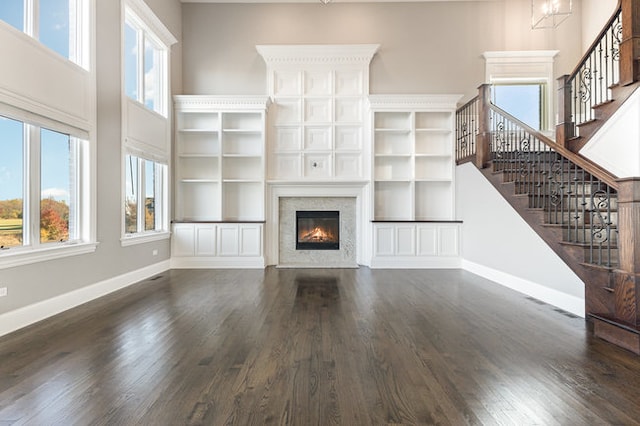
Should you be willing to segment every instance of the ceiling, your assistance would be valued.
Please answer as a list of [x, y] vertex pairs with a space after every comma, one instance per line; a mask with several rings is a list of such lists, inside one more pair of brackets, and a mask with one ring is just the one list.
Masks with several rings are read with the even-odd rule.
[[[179, 0], [183, 3], [318, 3], [322, 0]], [[479, 2], [482, 1], [496, 1], [494, 0], [330, 0], [329, 3], [361, 3], [384, 2], [390, 3], [405, 2], [450, 2], [473, 1]]]

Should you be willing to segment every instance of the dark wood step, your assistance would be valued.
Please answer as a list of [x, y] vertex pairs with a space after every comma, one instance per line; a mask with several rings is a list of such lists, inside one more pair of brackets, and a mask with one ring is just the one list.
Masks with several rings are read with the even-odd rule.
[[595, 336], [628, 350], [640, 356], [640, 326], [633, 324], [628, 324], [615, 319], [606, 314], [589, 314], [589, 318], [593, 321]]

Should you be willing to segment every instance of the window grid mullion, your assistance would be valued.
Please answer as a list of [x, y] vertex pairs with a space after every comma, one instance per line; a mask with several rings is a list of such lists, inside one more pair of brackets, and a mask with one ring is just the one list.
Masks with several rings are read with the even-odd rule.
[[144, 205], [146, 196], [145, 193], [145, 162], [143, 158], [137, 157], [138, 165], [138, 191], [137, 214], [137, 232], [141, 233], [145, 231], [145, 205]]
[[24, 0], [24, 32], [35, 39], [39, 41], [39, 24], [39, 0]]
[[137, 46], [138, 50], [137, 61], [137, 78], [138, 82], [137, 87], [137, 100], [144, 105], [145, 103], [145, 83], [144, 79], [145, 55], [145, 40], [144, 31], [137, 27], [135, 27], [137, 32]]
[[40, 212], [41, 190], [41, 131], [39, 127], [27, 125], [28, 142], [29, 172], [25, 179], [28, 192], [25, 197], [28, 201], [28, 206], [24, 215], [28, 220], [28, 235], [29, 245], [34, 248], [40, 247]]

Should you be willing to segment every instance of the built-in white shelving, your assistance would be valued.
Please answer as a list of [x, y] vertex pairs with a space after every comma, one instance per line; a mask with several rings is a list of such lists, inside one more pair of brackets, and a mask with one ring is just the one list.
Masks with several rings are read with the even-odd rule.
[[455, 218], [454, 205], [454, 168], [455, 164], [454, 149], [454, 120], [457, 95], [371, 95], [370, 99], [373, 128], [373, 216], [376, 221], [406, 221], [451, 220]]
[[263, 242], [263, 225], [265, 214], [265, 177], [266, 113], [270, 100], [266, 97], [228, 96], [195, 96], [181, 95], [174, 98], [176, 119], [175, 210], [172, 244], [172, 267], [264, 267]]
[[176, 126], [176, 188], [175, 219], [181, 221], [264, 221], [266, 110], [269, 102], [267, 97], [183, 96], [175, 96]]
[[460, 97], [456, 95], [371, 95], [370, 100], [372, 118], [373, 152], [372, 158], [373, 240], [372, 267], [394, 268], [459, 267], [459, 251], [460, 223], [455, 220], [454, 143], [454, 121], [456, 104]]

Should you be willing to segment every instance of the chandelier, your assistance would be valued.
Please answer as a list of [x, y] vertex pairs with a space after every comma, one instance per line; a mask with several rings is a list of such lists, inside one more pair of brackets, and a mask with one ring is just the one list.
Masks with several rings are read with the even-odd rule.
[[531, 23], [532, 29], [536, 29], [555, 28], [572, 14], [572, 0], [531, 0]]

